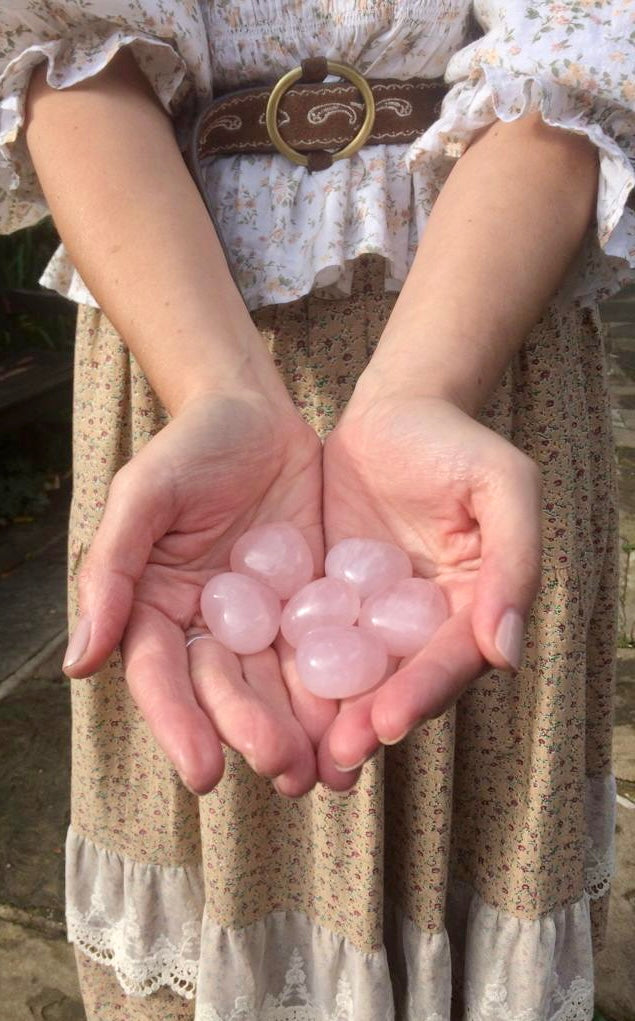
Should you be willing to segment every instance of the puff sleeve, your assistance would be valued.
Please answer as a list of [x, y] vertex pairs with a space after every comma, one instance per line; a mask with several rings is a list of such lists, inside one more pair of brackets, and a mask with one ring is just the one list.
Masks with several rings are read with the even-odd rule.
[[497, 119], [508, 121], [539, 111], [547, 124], [586, 135], [598, 149], [600, 170], [595, 238], [585, 247], [567, 295], [589, 303], [607, 296], [633, 277], [635, 266], [635, 212], [627, 206], [635, 197], [635, 7], [633, 0], [546, 0], [540, 3], [521, 0], [503, 4], [495, 0], [476, 0], [472, 10], [484, 34], [452, 56], [445, 76], [451, 87], [436, 123], [408, 149], [407, 160], [410, 171], [433, 170], [438, 179], [466, 149], [477, 131]]
[[165, 109], [172, 114], [178, 113], [188, 95], [209, 92], [211, 87], [210, 55], [198, 0], [181, 0], [167, 5], [157, 0], [4, 0], [0, 8], [0, 232], [7, 233], [34, 223], [47, 214], [48, 210], [28, 155], [21, 130], [24, 121], [25, 99], [31, 74], [38, 64], [46, 62], [48, 83], [55, 88], [64, 89], [100, 72], [123, 46], [129, 46]]

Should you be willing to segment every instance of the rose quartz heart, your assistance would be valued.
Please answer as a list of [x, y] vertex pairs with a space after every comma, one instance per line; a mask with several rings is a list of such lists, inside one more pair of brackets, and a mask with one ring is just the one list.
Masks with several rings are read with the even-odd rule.
[[310, 631], [302, 638], [296, 651], [296, 665], [300, 681], [314, 694], [326, 698], [344, 698], [371, 689], [383, 679], [388, 661], [385, 645], [373, 632], [363, 631], [356, 627], [324, 626]]
[[299, 529], [287, 522], [278, 522], [254, 527], [243, 534], [235, 543], [230, 554], [230, 564], [232, 571], [256, 578], [273, 589], [283, 599], [287, 599], [312, 579], [314, 568], [311, 550]]
[[239, 654], [252, 654], [262, 651], [271, 645], [278, 632], [281, 614], [280, 600], [273, 590], [256, 579], [242, 574], [227, 572], [214, 576], [204, 587], [201, 597], [201, 612], [207, 626], [216, 638], [229, 650]]
[[448, 617], [448, 607], [444, 593], [438, 585], [431, 581], [419, 578], [408, 578], [400, 581], [381, 592], [370, 597], [363, 603], [359, 619], [359, 627], [377, 633], [384, 640], [389, 654], [400, 657], [408, 656], [420, 650], [430, 639], [434, 633]]
[[330, 577], [335, 577], [349, 582], [357, 588], [360, 598], [364, 599], [398, 581], [412, 576], [412, 566], [409, 558], [405, 552], [393, 544], [379, 540], [359, 538], [350, 538], [339, 541], [327, 554], [325, 562], [325, 574]]
[[313, 581], [295, 593], [283, 609], [281, 621], [281, 630], [284, 637], [293, 647], [297, 647], [304, 634], [317, 627], [329, 625], [351, 626], [358, 618], [360, 607], [360, 599], [355, 587], [340, 579], [324, 577]]

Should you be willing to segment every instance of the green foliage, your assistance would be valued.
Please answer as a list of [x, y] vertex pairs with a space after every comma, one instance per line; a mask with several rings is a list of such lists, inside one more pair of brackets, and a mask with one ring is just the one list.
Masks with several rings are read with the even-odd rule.
[[54, 251], [60, 242], [52, 222], [49, 218], [34, 226], [10, 235], [0, 236], [0, 277], [3, 289], [29, 287], [34, 286]]
[[6, 521], [18, 518], [35, 516], [48, 506], [48, 498], [46, 492], [46, 473], [34, 468], [33, 464], [28, 458], [14, 453], [4, 460], [2, 473], [0, 477], [0, 518]]
[[15, 433], [8, 433], [0, 438], [0, 524], [5, 525], [17, 519], [37, 517], [49, 506], [49, 490], [58, 488], [70, 472], [71, 425], [69, 416], [61, 412], [57, 420], [27, 424]]
[[[63, 350], [72, 347], [74, 336], [75, 307], [41, 289], [38, 280], [60, 240], [49, 218], [35, 226], [8, 236], [0, 236], [0, 355], [9, 362], [23, 352], [35, 349]], [[70, 408], [60, 422], [41, 422], [34, 414], [34, 420], [17, 431], [0, 437], [0, 523], [5, 524], [18, 518], [38, 516], [48, 505], [48, 490], [68, 473], [70, 461]]]
[[16, 351], [23, 349], [43, 348], [58, 349], [68, 346], [68, 326], [62, 317], [56, 316], [46, 322], [40, 321], [27, 314], [8, 317], [0, 314], [0, 351]]
[[60, 242], [51, 220], [47, 219], [35, 226], [8, 236], [0, 236], [0, 352], [15, 351], [37, 348], [49, 348], [59, 350], [71, 346], [73, 342], [75, 312], [73, 307], [62, 308], [55, 298], [52, 302], [50, 310], [42, 311], [42, 301], [37, 311], [21, 310], [17, 314], [12, 311], [12, 290], [22, 290], [46, 293], [39, 288], [38, 281], [48, 261]]

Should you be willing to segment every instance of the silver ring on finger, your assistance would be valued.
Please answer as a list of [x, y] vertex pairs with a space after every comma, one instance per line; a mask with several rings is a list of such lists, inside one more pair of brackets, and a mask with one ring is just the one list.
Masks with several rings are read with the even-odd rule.
[[186, 649], [190, 647], [193, 643], [200, 639], [211, 639], [216, 640], [213, 634], [210, 631], [206, 630], [205, 631], [201, 631], [191, 635], [186, 639], [185, 644]]

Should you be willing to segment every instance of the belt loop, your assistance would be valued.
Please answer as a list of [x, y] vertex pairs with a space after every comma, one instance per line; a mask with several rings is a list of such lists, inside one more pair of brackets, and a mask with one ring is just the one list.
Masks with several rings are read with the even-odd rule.
[[327, 59], [322, 56], [306, 58], [301, 61], [302, 77], [298, 80], [304, 83], [322, 83], [328, 74]]
[[325, 150], [315, 150], [307, 153], [306, 156], [307, 161], [306, 165], [309, 172], [314, 173], [330, 168], [334, 162], [332, 154]]

